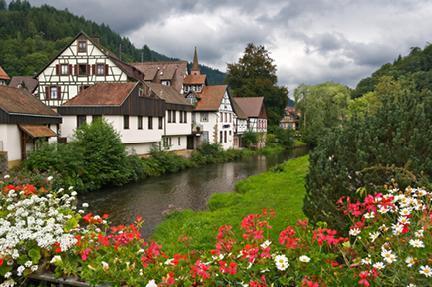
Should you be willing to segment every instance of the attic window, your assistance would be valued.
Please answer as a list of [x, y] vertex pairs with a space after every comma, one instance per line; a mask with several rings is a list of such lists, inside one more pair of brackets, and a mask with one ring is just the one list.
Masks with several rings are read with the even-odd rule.
[[138, 94], [141, 98], [144, 94], [144, 92], [143, 88], [139, 88], [138, 93]]
[[79, 53], [83, 53], [87, 52], [87, 41], [85, 40], [79, 40], [78, 43], [78, 51]]
[[161, 83], [162, 85], [169, 86], [171, 85], [171, 81], [169, 80], [162, 80]]

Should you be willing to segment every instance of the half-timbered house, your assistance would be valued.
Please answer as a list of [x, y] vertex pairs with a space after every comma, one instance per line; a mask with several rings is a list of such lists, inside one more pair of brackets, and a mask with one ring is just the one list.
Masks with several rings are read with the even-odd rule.
[[183, 88], [185, 95], [189, 92], [195, 92], [199, 93], [207, 84], [207, 78], [205, 74], [201, 74], [200, 68], [199, 65], [197, 52], [197, 48], [195, 47], [193, 60], [190, 74], [189, 74], [184, 78], [183, 83]]
[[247, 123], [247, 130], [258, 133], [267, 133], [267, 116], [263, 97], [236, 97], [232, 99], [236, 102], [236, 103], [243, 111], [248, 118]]
[[33, 150], [40, 141], [45, 141], [56, 142], [59, 125], [62, 120], [59, 115], [33, 96], [27, 90], [4, 86], [0, 86], [0, 152], [5, 154], [8, 159], [9, 168], [17, 164], [26, 157], [27, 153]]
[[144, 80], [144, 74], [134, 67], [124, 62], [112, 53], [100, 45], [98, 39], [92, 38], [81, 32], [51, 61], [35, 77], [39, 83], [37, 94], [38, 98], [47, 105], [53, 107], [57, 107], [76, 96], [81, 91], [97, 83], [124, 83], [132, 81], [139, 81]]
[[155, 96], [150, 96], [149, 87], [141, 82], [128, 82], [126, 83], [98, 83], [80, 92], [77, 96], [66, 102], [62, 106], [58, 107], [58, 113], [62, 115], [63, 119], [63, 123], [61, 129], [61, 136], [65, 137], [69, 140], [73, 139], [74, 131], [82, 125], [102, 118], [112, 125], [115, 130], [119, 133], [121, 140], [126, 146], [129, 152], [141, 155], [149, 153], [154, 146], [160, 146], [161, 139], [164, 133], [165, 124], [163, 119], [166, 108], [165, 101]]

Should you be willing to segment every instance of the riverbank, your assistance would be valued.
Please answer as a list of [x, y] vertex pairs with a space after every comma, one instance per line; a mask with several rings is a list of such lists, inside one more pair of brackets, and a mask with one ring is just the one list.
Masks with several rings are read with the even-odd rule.
[[271, 208], [278, 214], [277, 218], [273, 223], [273, 230], [279, 230], [288, 224], [294, 223], [300, 218], [304, 217], [302, 210], [304, 193], [304, 180], [308, 167], [308, 155], [289, 160], [270, 171], [242, 180], [236, 184], [236, 192], [217, 194], [212, 195], [208, 203], [208, 210], [197, 212], [190, 210], [175, 212], [167, 217], [156, 229], [152, 237], [154, 239], [163, 245], [165, 250], [181, 252], [214, 248], [215, 236], [220, 225], [232, 224], [235, 232], [239, 232], [238, 225], [242, 218], [248, 214], [261, 212], [262, 208]]

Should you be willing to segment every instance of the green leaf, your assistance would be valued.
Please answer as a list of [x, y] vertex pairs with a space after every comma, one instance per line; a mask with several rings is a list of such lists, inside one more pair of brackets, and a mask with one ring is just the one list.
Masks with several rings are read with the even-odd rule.
[[37, 248], [33, 248], [29, 250], [28, 254], [34, 264], [38, 263], [41, 258], [41, 254], [39, 249]]

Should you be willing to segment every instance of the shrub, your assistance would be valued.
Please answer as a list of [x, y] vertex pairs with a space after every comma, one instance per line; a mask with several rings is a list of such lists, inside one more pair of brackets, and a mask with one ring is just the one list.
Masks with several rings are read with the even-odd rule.
[[[432, 95], [428, 92], [417, 92], [408, 82], [400, 83], [387, 80], [381, 84], [376, 92], [380, 95], [382, 105], [375, 114], [358, 117], [354, 117], [342, 127], [334, 129], [321, 137], [318, 146], [310, 153], [310, 168], [307, 180], [307, 192], [304, 202], [304, 212], [313, 222], [326, 221], [333, 227], [337, 226], [341, 228], [346, 224], [346, 220], [340, 216], [334, 203], [341, 195], [354, 196], [357, 189], [366, 183], [376, 185], [381, 184], [396, 176], [400, 179], [401, 184], [407, 185], [419, 180], [418, 176], [427, 181], [432, 177], [432, 135]], [[417, 176], [410, 176], [410, 172]]]
[[243, 145], [248, 148], [255, 147], [257, 146], [259, 138], [257, 133], [250, 131], [246, 131], [243, 135], [242, 137]]
[[[294, 143], [294, 131], [289, 129], [283, 129], [279, 127], [276, 127], [272, 128], [271, 133], [273, 137], [268, 137], [267, 141], [270, 145], [275, 144], [281, 145], [282, 146], [286, 149], [290, 149], [293, 147]], [[273, 138], [273, 142], [269, 141]]]

